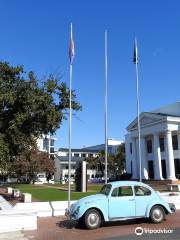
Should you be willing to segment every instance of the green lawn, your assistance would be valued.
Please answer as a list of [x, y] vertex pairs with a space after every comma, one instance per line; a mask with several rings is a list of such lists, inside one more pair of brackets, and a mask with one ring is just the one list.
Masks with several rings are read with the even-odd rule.
[[[99, 192], [104, 184], [88, 184], [87, 187], [87, 191]], [[53, 184], [45, 184], [45, 185], [54, 187], [58, 187], [64, 189], [62, 188], [68, 189], [68, 184], [64, 184], [57, 183]], [[73, 190], [75, 189], [75, 185], [73, 185], [75, 184], [71, 185], [71, 189]]]
[[[41, 186], [37, 185], [25, 184], [13, 184], [12, 187], [15, 188], [19, 189], [22, 192], [31, 193], [33, 198], [38, 200], [41, 201], [63, 201], [68, 199], [68, 192], [55, 188], [52, 187], [56, 187], [52, 185], [51, 184], [52, 188], [47, 186], [45, 185]], [[71, 200], [77, 200], [83, 197], [94, 194], [97, 192], [97, 187], [93, 187], [95, 188], [90, 188], [92, 189], [91, 192], [82, 193], [80, 192], [76, 192], [72, 191], [71, 194]]]
[[99, 192], [104, 184], [88, 184], [87, 188], [89, 190], [87, 191], [92, 191]]

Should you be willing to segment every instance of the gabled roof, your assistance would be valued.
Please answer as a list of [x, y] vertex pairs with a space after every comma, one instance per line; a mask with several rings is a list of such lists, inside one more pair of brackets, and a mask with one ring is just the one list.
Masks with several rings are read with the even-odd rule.
[[[165, 120], [163, 119], [167, 119], [167, 116], [162, 116], [162, 115], [149, 112], [142, 112], [139, 117], [140, 118], [141, 126], [142, 128], [145, 124], [146, 125], [159, 122]], [[129, 131], [133, 129], [136, 129], [137, 128], [137, 124], [138, 120], [137, 117], [126, 127], [127, 131]]]
[[[147, 117], [149, 119], [144, 125], [149, 124], [155, 123], [160, 121], [164, 121], [168, 117], [176, 117], [180, 118], [180, 102], [177, 102], [170, 104], [154, 110], [149, 112], [142, 112], [139, 117], [140, 117], [140, 121], [141, 121]], [[128, 126], [127, 129], [126, 127], [127, 131], [129, 131], [134, 128], [134, 129], [137, 128], [137, 116]], [[142, 128], [143, 126], [142, 122], [141, 125]]]
[[154, 110], [152, 111], [151, 112], [151, 113], [160, 114], [162, 115], [163, 114], [167, 116], [169, 116], [180, 117], [180, 102], [176, 102], [171, 104], [170, 104]]

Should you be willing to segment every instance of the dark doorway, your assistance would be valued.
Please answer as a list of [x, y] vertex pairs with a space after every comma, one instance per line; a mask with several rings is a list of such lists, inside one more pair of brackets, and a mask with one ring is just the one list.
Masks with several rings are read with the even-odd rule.
[[166, 169], [166, 161], [165, 160], [161, 160], [162, 172], [162, 176], [165, 180], [167, 178]]
[[148, 162], [148, 174], [150, 179], [154, 179], [154, 168], [153, 161], [151, 160], [149, 161]]
[[177, 179], [180, 179], [180, 159], [174, 159], [175, 170], [175, 174]]

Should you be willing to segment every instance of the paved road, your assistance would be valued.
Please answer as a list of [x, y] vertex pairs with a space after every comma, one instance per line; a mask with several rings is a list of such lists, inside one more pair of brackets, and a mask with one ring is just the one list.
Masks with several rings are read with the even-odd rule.
[[[36, 239], [37, 240], [123, 240], [141, 240], [145, 239], [160, 240], [180, 240], [180, 209], [175, 214], [167, 216], [166, 221], [160, 224], [154, 224], [150, 223], [146, 220], [142, 219], [130, 221], [124, 221], [111, 223], [107, 223], [99, 229], [93, 230], [88, 230], [78, 227], [76, 223], [65, 218], [52, 217], [46, 218], [38, 218], [38, 231], [26, 231], [25, 236], [32, 240]], [[136, 236], [135, 231], [137, 227], [142, 227], [144, 232], [148, 229], [153, 230], [155, 229], [160, 231], [167, 230], [174, 230], [173, 233], [143, 233], [141, 236]]]
[[143, 234], [140, 236], [138, 236], [135, 234], [124, 236], [118, 236], [114, 237], [102, 238], [102, 240], [179, 240], [180, 238], [180, 228], [176, 229], [175, 230], [174, 228], [173, 233], [166, 234], [150, 233], [146, 234], [148, 233]]

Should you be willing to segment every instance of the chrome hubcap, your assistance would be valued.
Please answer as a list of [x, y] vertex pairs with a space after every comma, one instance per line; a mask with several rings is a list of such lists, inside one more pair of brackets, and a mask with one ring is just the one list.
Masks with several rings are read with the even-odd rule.
[[155, 220], [160, 221], [161, 220], [163, 216], [161, 210], [159, 209], [155, 209], [153, 212], [153, 216]]
[[88, 220], [89, 225], [93, 226], [93, 227], [97, 225], [99, 221], [99, 218], [97, 214], [95, 213], [91, 213], [90, 215], [89, 213]]

